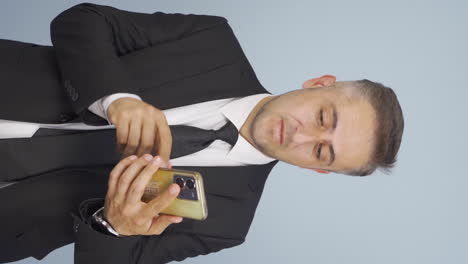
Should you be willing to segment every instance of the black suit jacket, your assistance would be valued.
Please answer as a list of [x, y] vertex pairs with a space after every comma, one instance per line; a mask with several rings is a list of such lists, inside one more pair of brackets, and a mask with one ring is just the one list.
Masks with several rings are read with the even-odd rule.
[[[80, 4], [61, 13], [51, 24], [52, 47], [5, 40], [0, 41], [0, 52], [3, 58], [0, 64], [0, 84], [8, 88], [0, 98], [0, 118], [14, 120], [45, 123], [69, 122], [78, 119], [88, 124], [96, 125], [107, 124], [104, 120], [88, 111], [87, 107], [99, 98], [113, 93], [124, 92], [138, 94], [144, 101], [163, 109], [223, 98], [238, 97], [267, 92], [258, 81], [235, 36], [224, 18], [211, 16], [154, 13], [148, 14], [131, 12], [94, 4]], [[277, 161], [268, 164], [237, 167], [174, 167], [199, 171], [204, 177], [209, 214], [206, 221], [184, 219], [183, 223], [171, 225], [161, 236], [135, 236], [120, 238], [105, 235], [95, 231], [89, 225], [89, 215], [102, 205], [107, 186], [108, 175], [112, 167], [65, 168], [26, 179], [19, 183], [0, 190], [1, 262], [15, 260], [30, 256], [40, 259], [56, 248], [75, 241], [75, 263], [162, 263], [208, 253], [241, 244], [245, 240], [269, 172]], [[24, 111], [25, 107], [34, 111]]]

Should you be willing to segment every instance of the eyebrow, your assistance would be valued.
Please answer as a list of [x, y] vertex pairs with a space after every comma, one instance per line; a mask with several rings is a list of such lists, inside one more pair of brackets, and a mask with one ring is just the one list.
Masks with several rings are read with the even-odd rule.
[[328, 166], [330, 166], [335, 160], [335, 153], [333, 148], [331, 144], [327, 145], [329, 146], [330, 156], [330, 163], [329, 161]]
[[337, 125], [338, 117], [336, 109], [334, 105], [332, 105], [333, 117], [333, 122], [332, 125], [333, 123], [332, 127], [334, 131], [335, 130]]
[[[337, 125], [338, 117], [338, 116], [335, 105], [332, 105], [333, 116], [333, 120], [332, 125], [333, 131], [335, 131]], [[330, 166], [335, 160], [335, 154], [333, 146], [331, 144], [327, 145], [329, 146], [330, 158], [330, 163], [329, 161], [328, 166]]]

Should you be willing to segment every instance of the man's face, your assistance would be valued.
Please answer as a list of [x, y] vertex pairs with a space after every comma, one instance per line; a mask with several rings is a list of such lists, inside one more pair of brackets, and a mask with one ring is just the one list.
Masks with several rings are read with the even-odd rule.
[[276, 159], [305, 168], [317, 169], [331, 171], [341, 171], [359, 168], [368, 163], [373, 146], [375, 126], [375, 114], [371, 105], [362, 97], [349, 95], [354, 91], [345, 87], [349, 82], [337, 83], [346, 89], [341, 89], [334, 84], [316, 88], [306, 88], [292, 91], [276, 97], [264, 104], [255, 117], [251, 126], [251, 136], [257, 148], [265, 154]]

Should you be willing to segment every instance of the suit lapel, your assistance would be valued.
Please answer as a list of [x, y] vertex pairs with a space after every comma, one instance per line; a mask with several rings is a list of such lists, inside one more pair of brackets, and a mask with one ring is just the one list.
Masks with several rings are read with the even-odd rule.
[[208, 209], [208, 218], [203, 221], [198, 221], [189, 219], [185, 219], [181, 224], [175, 225], [171, 225], [168, 230], [173, 231], [181, 231], [195, 233], [208, 236], [228, 238], [244, 239], [246, 235], [258, 204], [267, 178], [272, 168], [279, 161], [274, 161], [267, 164], [232, 167], [173, 167], [180, 169], [197, 171], [201, 173], [204, 180]]

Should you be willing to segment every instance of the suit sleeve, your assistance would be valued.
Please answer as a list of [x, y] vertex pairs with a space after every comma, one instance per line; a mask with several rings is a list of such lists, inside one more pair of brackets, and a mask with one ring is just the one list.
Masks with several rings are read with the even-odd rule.
[[226, 22], [222, 17], [199, 15], [167, 14], [159, 12], [151, 14], [126, 11], [108, 6], [86, 3], [82, 3], [66, 10], [61, 13], [50, 24], [51, 40], [55, 50], [64, 88], [71, 101], [74, 111], [78, 114], [98, 99], [110, 94], [119, 93], [136, 93], [137, 87], [133, 86], [129, 76], [119, 57], [135, 51], [177, 40]]
[[199, 235], [192, 233], [179, 232], [167, 230], [160, 235], [142, 236], [116, 237], [100, 233], [92, 228], [89, 223], [89, 217], [95, 210], [103, 205], [103, 199], [91, 199], [83, 202], [80, 206], [80, 217], [74, 215], [75, 221], [75, 236], [76, 234], [74, 259], [76, 264], [94, 263], [107, 264], [158, 264], [167, 263], [173, 261], [181, 261], [187, 258], [218, 251], [222, 249], [235, 246], [241, 244], [243, 240], [230, 239]]

